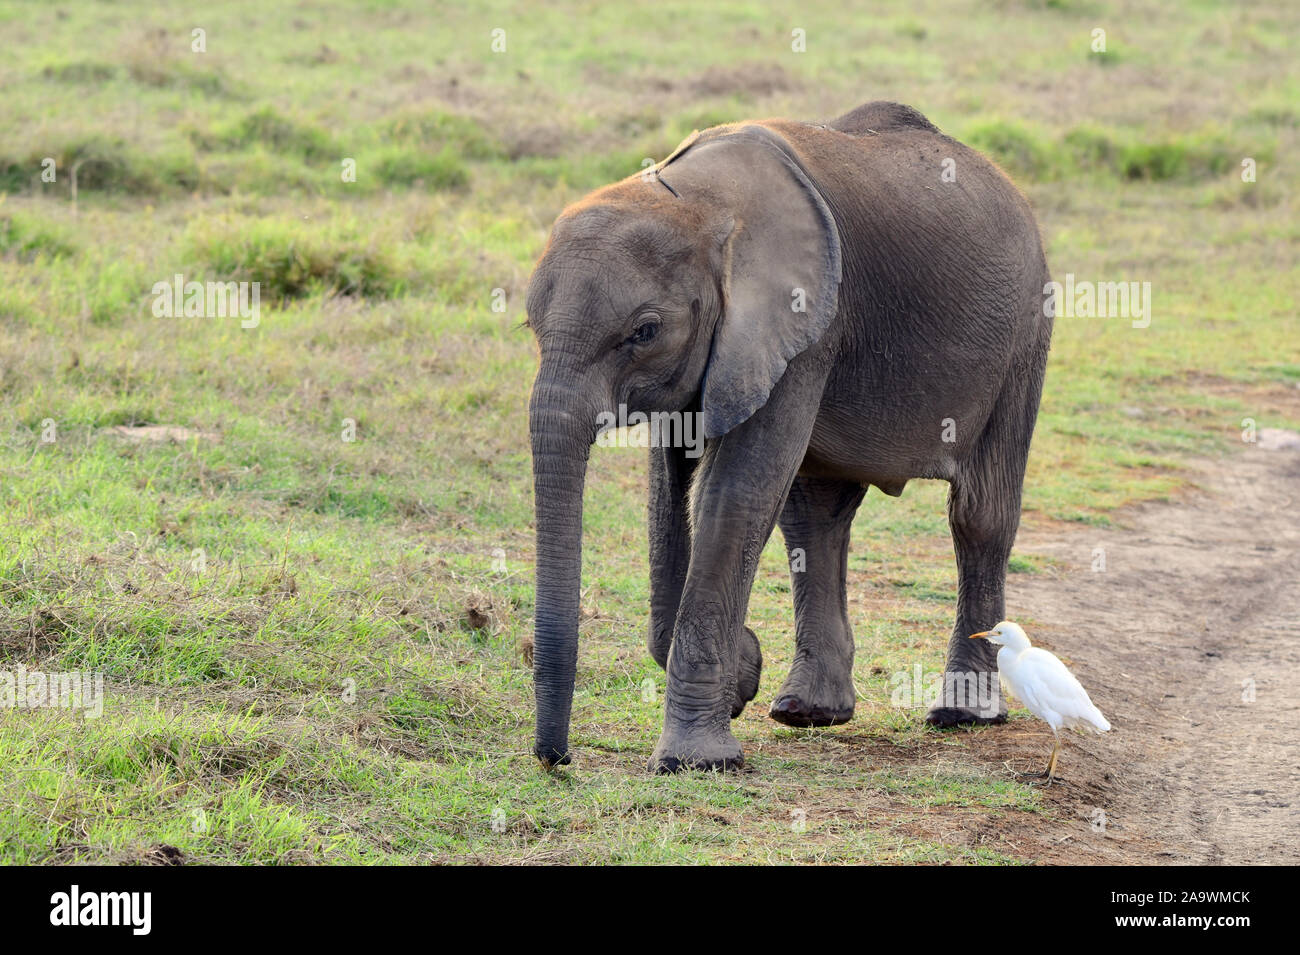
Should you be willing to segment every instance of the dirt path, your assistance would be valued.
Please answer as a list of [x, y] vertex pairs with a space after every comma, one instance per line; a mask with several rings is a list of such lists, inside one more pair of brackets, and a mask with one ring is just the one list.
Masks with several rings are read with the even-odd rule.
[[[1300, 863], [1300, 437], [1284, 432], [1261, 433], [1261, 442], [1224, 461], [1204, 464], [1199, 492], [1172, 503], [1145, 506], [1121, 513], [1114, 528], [1059, 533], [1026, 527], [1017, 543], [1017, 551], [1051, 557], [1057, 562], [1047, 573], [1016, 576], [1009, 588], [1008, 617], [1026, 621], [1032, 637], [1067, 660], [1116, 728], [1103, 738], [1069, 738], [1061, 767], [1068, 784], [1046, 791], [1055, 812], [1068, 821], [1051, 831], [1022, 834], [1039, 845], [1022, 850], [1052, 862]], [[1002, 738], [989, 743], [1002, 753], [1015, 751], [1019, 770], [1034, 741]], [[1046, 747], [1051, 734], [1036, 724], [1020, 733], [1042, 735]]]

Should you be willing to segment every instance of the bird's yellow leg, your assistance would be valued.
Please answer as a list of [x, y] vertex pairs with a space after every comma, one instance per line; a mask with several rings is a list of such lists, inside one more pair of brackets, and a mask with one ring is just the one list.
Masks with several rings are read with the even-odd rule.
[[1047, 777], [1047, 786], [1051, 785], [1054, 776], [1060, 745], [1059, 736], [1054, 740], [1054, 746], [1049, 761], [1046, 773]]
[[1047, 765], [1043, 771], [1032, 773], [1016, 773], [1017, 778], [1030, 779], [1038, 779], [1046, 777], [1047, 781], [1046, 785], [1050, 786], [1054, 776], [1060, 745], [1060, 740], [1058, 736], [1054, 741], [1054, 746], [1048, 761]]

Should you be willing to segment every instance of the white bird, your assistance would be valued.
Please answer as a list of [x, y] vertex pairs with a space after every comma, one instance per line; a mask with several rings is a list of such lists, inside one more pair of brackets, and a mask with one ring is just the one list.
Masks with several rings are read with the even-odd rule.
[[1047, 776], [1047, 785], [1051, 785], [1061, 744], [1059, 732], [1062, 727], [1082, 732], [1102, 733], [1111, 730], [1111, 725], [1090, 699], [1087, 692], [1061, 661], [1049, 651], [1032, 646], [1024, 630], [1015, 622], [1003, 621], [990, 630], [970, 635], [1001, 645], [997, 658], [1001, 681], [1010, 693], [1020, 700], [1030, 712], [1047, 722], [1054, 734], [1055, 742], [1047, 767], [1043, 773], [1025, 775]]

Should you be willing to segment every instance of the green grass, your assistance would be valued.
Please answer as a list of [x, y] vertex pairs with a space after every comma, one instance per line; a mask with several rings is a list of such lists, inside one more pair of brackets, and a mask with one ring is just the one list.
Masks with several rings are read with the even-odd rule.
[[51, 259], [71, 257], [77, 251], [75, 243], [66, 230], [58, 229], [32, 214], [21, 211], [0, 215], [0, 254], [10, 259], [28, 263], [42, 256]]
[[[793, 621], [780, 537], [765, 549], [749, 615], [767, 659], [759, 700], [736, 725], [751, 773], [658, 779], [642, 772], [659, 730], [664, 676], [643, 651], [647, 601], [643, 457], [632, 450], [594, 448], [587, 495], [583, 637], [574, 720], [575, 767], [547, 777], [529, 756], [532, 511], [525, 409], [535, 356], [521, 313], [526, 279], [557, 211], [584, 192], [665, 155], [691, 128], [763, 114], [821, 121], [874, 97], [906, 101], [998, 160], [1035, 203], [1056, 277], [1152, 282], [1155, 312], [1145, 330], [1118, 319], [1059, 319], [1025, 498], [1026, 522], [1106, 525], [1122, 505], [1178, 493], [1187, 459], [1231, 452], [1243, 418], [1293, 428], [1300, 353], [1296, 305], [1297, 76], [1284, 42], [1300, 24], [1285, 4], [1235, 11], [1154, 1], [1109, 27], [1107, 55], [1087, 48], [1098, 10], [1075, 3], [958, 4], [943, 12], [896, 3], [871, 18], [845, 17], [842, 4], [813, 0], [790, 19], [743, 0], [619, 10], [603, 5], [414, 6], [333, 0], [297, 11], [237, 1], [205, 11], [208, 53], [190, 53], [191, 17], [179, 3], [51, 7], [1, 2], [0, 129], [0, 669], [99, 670], [107, 681], [104, 716], [0, 709], [0, 859], [10, 862], [153, 860], [160, 844], [203, 862], [617, 861], [622, 862], [1031, 862], [950, 842], [932, 813], [1035, 821], [1044, 802], [974, 756], [967, 737], [923, 730], [918, 712], [889, 705], [892, 673], [940, 669], [956, 592], [940, 483], [914, 482], [899, 501], [871, 493], [856, 522], [850, 568], [859, 709], [853, 724], [827, 731], [787, 731], [761, 715], [791, 662]], [[174, 276], [264, 283], [261, 321], [153, 317], [151, 287]], [[177, 442], [135, 441], [114, 428], [177, 424], [194, 434]], [[1015, 555], [1012, 576], [1042, 571], [1038, 560]], [[807, 29], [808, 53], [789, 52], [792, 27]], [[507, 29], [507, 53], [489, 51], [496, 26]], [[1257, 182], [1240, 180], [1244, 157], [1257, 160]], [[55, 159], [57, 180], [41, 181], [43, 158]]]

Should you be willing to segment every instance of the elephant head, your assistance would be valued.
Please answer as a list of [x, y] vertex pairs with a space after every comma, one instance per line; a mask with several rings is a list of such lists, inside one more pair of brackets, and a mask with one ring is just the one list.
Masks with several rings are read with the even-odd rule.
[[568, 735], [577, 660], [581, 563], [582, 502], [587, 460], [600, 415], [620, 408], [645, 414], [699, 409], [706, 440], [718, 439], [741, 424], [765, 404], [790, 360], [819, 340], [835, 317], [840, 277], [840, 244], [833, 214], [782, 135], [762, 124], [718, 128], [691, 137], [660, 165], [596, 192], [562, 212], [530, 281], [526, 308], [541, 354], [530, 402], [530, 431], [534, 478], [537, 546], [534, 675], [537, 709], [535, 755], [547, 766], [569, 762]]

